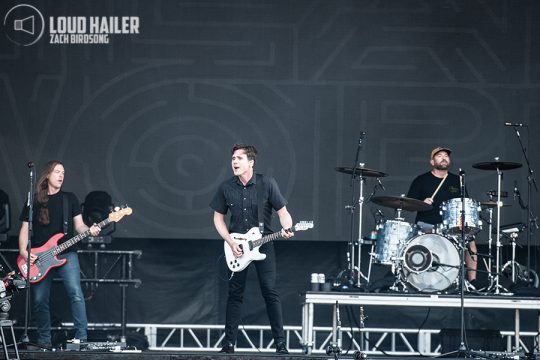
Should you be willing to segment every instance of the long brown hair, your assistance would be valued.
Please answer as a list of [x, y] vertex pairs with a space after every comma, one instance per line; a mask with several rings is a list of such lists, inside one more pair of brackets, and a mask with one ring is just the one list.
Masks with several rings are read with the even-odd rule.
[[49, 217], [48, 204], [49, 197], [48, 194], [48, 176], [53, 172], [54, 168], [58, 165], [63, 165], [59, 160], [53, 160], [48, 162], [42, 170], [40, 175], [36, 184], [36, 193], [35, 197], [40, 206], [38, 216], [38, 220], [41, 225], [48, 225], [50, 221]]

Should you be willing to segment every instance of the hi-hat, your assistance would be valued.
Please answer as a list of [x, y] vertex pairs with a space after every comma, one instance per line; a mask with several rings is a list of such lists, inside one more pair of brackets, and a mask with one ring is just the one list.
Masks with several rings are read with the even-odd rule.
[[358, 175], [368, 177], [384, 177], [388, 176], [388, 174], [375, 170], [367, 168], [361, 168], [343, 167], [336, 167], [335, 170], [342, 173], [348, 174], [352, 174], [354, 169], [355, 176], [356, 175]]
[[413, 198], [392, 196], [376, 196], [371, 199], [371, 201], [379, 205], [387, 207], [409, 211], [423, 211], [430, 210], [434, 207], [424, 202]]
[[[482, 207], [489, 208], [493, 208], [497, 207], [497, 202], [495, 201], [485, 201], [480, 203]], [[509, 204], [503, 204], [500, 206], [505, 207], [512, 206]]]
[[472, 167], [477, 169], [484, 170], [510, 170], [522, 167], [522, 163], [511, 162], [507, 162], [495, 161], [493, 162], [484, 162], [473, 164]]

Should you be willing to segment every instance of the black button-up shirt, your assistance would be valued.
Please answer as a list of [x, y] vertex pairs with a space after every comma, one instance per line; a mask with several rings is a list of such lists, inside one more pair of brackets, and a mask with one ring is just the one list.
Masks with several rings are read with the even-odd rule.
[[[228, 228], [230, 233], [245, 233], [254, 227], [258, 227], [257, 190], [257, 186], [264, 186], [263, 194], [264, 234], [272, 233], [271, 222], [272, 209], [278, 210], [284, 207], [287, 203], [285, 199], [282, 195], [276, 181], [273, 177], [262, 175], [258, 177], [254, 174], [245, 187], [236, 175], [221, 183], [209, 206], [215, 211], [225, 215], [230, 210], [231, 216]], [[257, 180], [262, 180], [258, 185]]]

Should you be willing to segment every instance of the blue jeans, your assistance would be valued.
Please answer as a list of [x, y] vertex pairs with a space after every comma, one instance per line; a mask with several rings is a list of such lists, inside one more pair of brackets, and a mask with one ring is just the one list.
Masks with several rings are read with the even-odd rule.
[[250, 267], [254, 264], [256, 268], [258, 276], [260, 288], [265, 301], [267, 314], [270, 322], [273, 337], [276, 343], [285, 341], [282, 314], [282, 308], [279, 296], [276, 290], [276, 271], [275, 252], [273, 243], [267, 243], [261, 246], [261, 252], [267, 255], [266, 259], [261, 261], [255, 261], [242, 271], [235, 273], [229, 283], [229, 289], [226, 312], [225, 339], [235, 345], [237, 338], [238, 328], [242, 318], [241, 310], [248, 271]]
[[49, 304], [50, 300], [50, 292], [53, 278], [57, 276], [61, 277], [63, 281], [65, 289], [71, 304], [71, 309], [75, 330], [76, 330], [75, 337], [82, 340], [87, 340], [87, 320], [84, 296], [80, 284], [80, 269], [77, 252], [69, 252], [58, 256], [68, 260], [63, 266], [51, 270], [42, 281], [32, 286], [33, 311], [33, 315], [36, 321], [38, 336], [37, 343], [51, 343], [51, 329], [50, 308]]

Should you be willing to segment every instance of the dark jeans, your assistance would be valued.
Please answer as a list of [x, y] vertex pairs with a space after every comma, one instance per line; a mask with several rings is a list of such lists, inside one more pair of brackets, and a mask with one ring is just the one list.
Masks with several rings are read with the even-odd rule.
[[70, 301], [74, 325], [76, 330], [75, 337], [82, 340], [87, 340], [87, 320], [84, 296], [81, 289], [80, 280], [80, 269], [77, 252], [69, 252], [58, 256], [61, 258], [66, 258], [68, 263], [49, 272], [45, 278], [40, 282], [32, 286], [33, 312], [33, 316], [36, 321], [38, 336], [37, 342], [42, 344], [51, 343], [51, 329], [50, 308], [49, 304], [50, 300], [50, 292], [53, 278], [57, 276], [62, 278], [66, 292]]
[[226, 313], [225, 340], [235, 344], [237, 337], [238, 329], [241, 319], [241, 309], [248, 271], [255, 263], [258, 276], [260, 288], [266, 304], [266, 308], [272, 331], [273, 337], [276, 343], [285, 341], [283, 326], [282, 308], [278, 293], [275, 288], [276, 282], [276, 275], [275, 252], [273, 243], [268, 243], [261, 246], [261, 252], [267, 255], [266, 259], [261, 261], [255, 261], [244, 270], [235, 274], [229, 282], [229, 290]]

